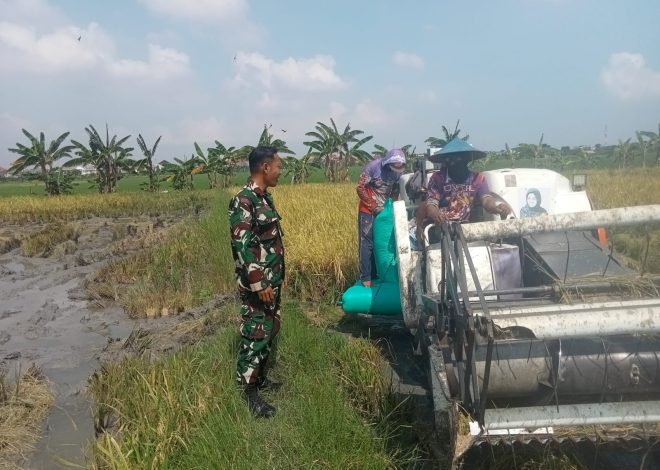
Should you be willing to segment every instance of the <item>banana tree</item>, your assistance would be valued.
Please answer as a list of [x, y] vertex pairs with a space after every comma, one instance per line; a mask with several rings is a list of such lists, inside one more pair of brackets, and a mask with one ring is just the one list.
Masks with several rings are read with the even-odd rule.
[[509, 143], [505, 143], [505, 148], [504, 152], [505, 158], [511, 162], [511, 167], [514, 168], [515, 166], [515, 161], [518, 157], [518, 153], [517, 149], [513, 149], [507, 144]]
[[194, 175], [200, 172], [201, 165], [197, 158], [193, 155], [188, 159], [184, 159], [174, 158], [174, 163], [166, 161], [162, 162], [162, 169], [164, 174], [168, 175], [163, 178], [163, 181], [170, 182], [175, 190], [190, 190], [194, 189]]
[[290, 156], [286, 157], [284, 162], [285, 168], [285, 177], [291, 176], [291, 184], [305, 184], [310, 174], [312, 166], [315, 166], [312, 160], [311, 148], [306, 155], [300, 159]]
[[[312, 137], [316, 140], [305, 141], [304, 144], [310, 148], [313, 160], [322, 164], [324, 170], [324, 174], [327, 181], [334, 181], [333, 166], [333, 162], [336, 157], [338, 138], [333, 128], [321, 122], [316, 122], [315, 131], [306, 132], [305, 136]], [[331, 121], [335, 129], [334, 122], [331, 117]]]
[[660, 122], [658, 125], [658, 132], [646, 131], [642, 131], [638, 133], [647, 138], [649, 142], [649, 149], [654, 148], [656, 151], [656, 165], [660, 167]]
[[[67, 158], [71, 156], [71, 152], [75, 147], [71, 145], [61, 146], [70, 133], [66, 132], [62, 134], [47, 145], [44, 133], [41, 132], [38, 139], [26, 130], [22, 129], [23, 134], [29, 139], [29, 147], [17, 142], [15, 148], [9, 148], [8, 150], [13, 153], [17, 154], [21, 156], [10, 165], [9, 172], [13, 174], [17, 174], [28, 168], [39, 168], [41, 175], [41, 179], [46, 185], [46, 190], [47, 194], [52, 195], [61, 194], [58, 184], [46, 184], [51, 180], [50, 176], [53, 171], [53, 166], [55, 162], [63, 158]], [[56, 178], [52, 181], [61, 181], [61, 178]]]
[[[457, 121], [454, 131], [450, 132], [446, 126], [442, 125], [441, 128], [445, 137], [429, 137], [424, 141], [431, 147], [436, 147], [441, 148], [447, 145], [447, 143], [454, 139], [458, 137], [461, 131], [458, 126], [459, 126], [460, 120]], [[465, 141], [467, 141], [469, 138], [469, 134], [459, 138]]]
[[264, 124], [264, 128], [259, 138], [258, 143], [259, 146], [271, 146], [277, 148], [278, 154], [295, 155], [295, 152], [288, 148], [286, 142], [280, 139], [275, 139], [273, 134], [269, 133], [272, 125], [268, 125]]
[[538, 168], [541, 161], [554, 150], [551, 146], [543, 142], [544, 138], [544, 134], [542, 133], [538, 144], [534, 144], [522, 143], [515, 149], [521, 158], [529, 158], [533, 160], [534, 168]]
[[245, 150], [243, 149], [237, 149], [234, 147], [226, 147], [220, 142], [215, 139], [215, 147], [208, 148], [209, 159], [212, 159], [216, 173], [221, 175], [221, 187], [225, 188], [229, 186], [232, 177], [238, 164], [239, 160], [246, 157]]
[[206, 174], [208, 178], [209, 189], [213, 189], [217, 186], [218, 166], [218, 154], [209, 150], [206, 154], [196, 142], [194, 142], [194, 146], [196, 154], [196, 158], [198, 165], [198, 172], [201, 173]]
[[138, 145], [144, 156], [144, 158], [135, 162], [135, 169], [139, 171], [146, 168], [149, 178], [148, 191], [153, 192], [158, 192], [160, 183], [158, 179], [157, 170], [153, 162], [156, 151], [157, 148], [162, 136], [159, 136], [151, 148], [148, 147], [143, 137], [139, 134], [137, 139]]
[[123, 147], [124, 143], [129, 139], [130, 135], [120, 138], [115, 135], [110, 138], [107, 123], [105, 140], [92, 125], [84, 129], [89, 136], [89, 146], [73, 140], [72, 141], [76, 148], [77, 158], [66, 163], [68, 167], [83, 164], [89, 164], [94, 165], [97, 171], [97, 185], [100, 193], [113, 193], [116, 189], [117, 182], [121, 177], [121, 172], [133, 172], [136, 162], [130, 158], [134, 149], [130, 147]]
[[620, 139], [618, 145], [614, 148], [613, 157], [615, 162], [618, 163], [620, 169], [624, 169], [628, 163], [628, 161], [631, 155], [631, 138], [628, 138], [625, 142]]
[[303, 143], [312, 149], [312, 159], [323, 163], [326, 179], [333, 182], [346, 180], [348, 176], [348, 169], [349, 165], [360, 162], [365, 162], [371, 159], [371, 155], [361, 147], [373, 138], [373, 136], [362, 137], [364, 131], [357, 129], [351, 129], [350, 122], [341, 133], [331, 117], [331, 126], [318, 121], [314, 130], [304, 134], [315, 139]]

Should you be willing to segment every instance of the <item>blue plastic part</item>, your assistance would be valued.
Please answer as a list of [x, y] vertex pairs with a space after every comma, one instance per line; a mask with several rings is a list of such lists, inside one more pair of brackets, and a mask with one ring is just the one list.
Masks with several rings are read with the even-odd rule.
[[390, 316], [401, 315], [401, 311], [400, 292], [398, 283], [382, 283], [376, 280], [373, 283], [371, 288], [363, 286], [360, 281], [345, 291], [342, 296], [341, 305], [345, 314], [368, 314], [382, 316]]

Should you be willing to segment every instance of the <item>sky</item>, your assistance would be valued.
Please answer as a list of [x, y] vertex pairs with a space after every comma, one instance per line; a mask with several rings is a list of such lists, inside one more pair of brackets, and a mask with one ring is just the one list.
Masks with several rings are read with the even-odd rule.
[[463, 1], [319, 0], [117, 0], [110, 2], [74, 0], [0, 0], [0, 166], [8, 166], [16, 157], [5, 149], [27, 141], [20, 131], [45, 132], [48, 141], [69, 130], [73, 139], [85, 141], [84, 128], [90, 124], [102, 131], [107, 124], [111, 134], [130, 135], [132, 146], [140, 133], [149, 144], [162, 135], [156, 160], [190, 156], [195, 141], [205, 148], [217, 140], [228, 146], [255, 145], [264, 123], [300, 155], [305, 153], [305, 134], [320, 121], [364, 130], [376, 143], [388, 147], [412, 145], [423, 152], [428, 136], [442, 136], [441, 125], [454, 129], [456, 121], [478, 149], [497, 150], [524, 142], [536, 144], [543, 132], [545, 142], [553, 146], [613, 144], [641, 130], [659, 131], [660, 113], [660, 0], [467, 0]]

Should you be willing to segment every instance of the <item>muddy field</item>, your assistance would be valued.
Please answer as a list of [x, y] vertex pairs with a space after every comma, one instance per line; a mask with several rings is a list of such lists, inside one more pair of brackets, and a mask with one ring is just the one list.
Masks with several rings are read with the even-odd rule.
[[[8, 382], [34, 365], [43, 373], [53, 393], [53, 402], [33, 454], [13, 463], [30, 468], [52, 468], [65, 462], [83, 464], [85, 443], [94, 436], [91, 406], [85, 391], [88, 377], [98, 367], [101, 356], [115, 358], [117, 348], [135, 329], [156, 330], [167, 328], [181, 319], [165, 318], [148, 322], [129, 318], [120, 308], [107, 299], [94, 298], [86, 288], [97, 270], [106, 263], [138, 251], [158, 238], [178, 221], [173, 218], [94, 218], [78, 221], [66, 227], [38, 226], [0, 226], [0, 369], [5, 371]], [[26, 243], [37, 240], [39, 234], [53, 229], [57, 232], [67, 232], [66, 236], [51, 236], [55, 243]], [[163, 341], [162, 348], [171, 349], [173, 345]]]

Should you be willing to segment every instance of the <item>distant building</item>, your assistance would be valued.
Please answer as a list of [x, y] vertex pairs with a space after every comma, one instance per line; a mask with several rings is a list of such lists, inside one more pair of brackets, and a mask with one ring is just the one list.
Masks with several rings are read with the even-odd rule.
[[80, 171], [80, 174], [84, 176], [92, 175], [96, 174], [97, 171], [95, 166], [88, 164], [87, 165], [83, 165], [75, 167], [76, 170]]
[[0, 166], [0, 178], [6, 178], [8, 175], [8, 170], [5, 168]]
[[75, 167], [66, 167], [62, 168], [62, 171], [69, 173], [80, 175], [84, 176], [95, 175], [97, 171], [95, 166], [90, 164], [85, 165], [79, 165]]

